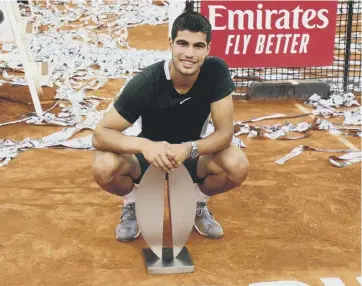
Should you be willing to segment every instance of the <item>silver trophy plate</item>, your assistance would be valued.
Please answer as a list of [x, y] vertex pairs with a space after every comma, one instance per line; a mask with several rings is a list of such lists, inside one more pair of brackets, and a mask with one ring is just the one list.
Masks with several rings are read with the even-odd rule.
[[[142, 235], [149, 248], [143, 249], [144, 261], [149, 274], [168, 274], [193, 272], [195, 268], [189, 253], [185, 245], [192, 230], [195, 218], [196, 208], [196, 195], [193, 181], [186, 168], [182, 165], [166, 176], [165, 172], [150, 165], [146, 171], [136, 191], [136, 214], [139, 227]], [[164, 203], [165, 185], [165, 179], [167, 183], [167, 200], [169, 205], [170, 215], [170, 224], [172, 235], [172, 247], [163, 247], [163, 240]]]

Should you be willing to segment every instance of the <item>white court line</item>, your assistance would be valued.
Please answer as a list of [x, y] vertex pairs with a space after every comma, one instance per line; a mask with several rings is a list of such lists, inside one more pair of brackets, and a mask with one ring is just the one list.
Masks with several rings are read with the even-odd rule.
[[[350, 148], [351, 149], [356, 150], [360, 150], [348, 140], [347, 139], [342, 137], [338, 135], [333, 135], [338, 138], [338, 140], [346, 146]], [[303, 106], [299, 104], [295, 104], [296, 107], [300, 110], [305, 113], [310, 113], [310, 111]], [[313, 118], [314, 118], [314, 115], [308, 115]]]
[[332, 277], [334, 278], [320, 278], [320, 279], [323, 283], [326, 286], [345, 286], [345, 285], [340, 278], [336, 278]]

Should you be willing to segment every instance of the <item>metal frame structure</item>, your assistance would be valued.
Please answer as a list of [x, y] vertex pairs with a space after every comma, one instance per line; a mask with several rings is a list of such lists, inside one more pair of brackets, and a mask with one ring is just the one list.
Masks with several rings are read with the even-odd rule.
[[[39, 95], [42, 95], [42, 89], [40, 83], [39, 65], [34, 60], [29, 47], [29, 35], [33, 34], [32, 28], [32, 24], [28, 22], [26, 18], [21, 15], [18, 4], [16, 0], [0, 0], [0, 7], [4, 14], [4, 21], [1, 25], [8, 27], [11, 31], [12, 37], [9, 37], [9, 33], [2, 39], [0, 34], [0, 43], [15, 43], [17, 46], [19, 54], [12, 54], [0, 53], [0, 60], [5, 61], [13, 59], [18, 59], [20, 58], [23, 65], [25, 75], [29, 88], [36, 114], [41, 117], [43, 113], [39, 98]], [[31, 2], [29, 2], [29, 3], [31, 7]]]

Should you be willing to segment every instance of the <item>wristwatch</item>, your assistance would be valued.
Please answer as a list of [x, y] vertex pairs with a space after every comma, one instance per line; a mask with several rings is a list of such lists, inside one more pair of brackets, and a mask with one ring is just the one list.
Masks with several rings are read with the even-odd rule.
[[199, 156], [199, 153], [198, 148], [195, 142], [191, 141], [193, 142], [189, 142], [191, 143], [191, 149], [189, 154], [189, 158], [192, 159], [193, 159]]

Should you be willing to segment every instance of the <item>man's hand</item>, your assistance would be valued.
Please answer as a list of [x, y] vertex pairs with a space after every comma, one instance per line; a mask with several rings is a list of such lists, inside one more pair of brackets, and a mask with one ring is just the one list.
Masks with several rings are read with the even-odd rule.
[[170, 153], [167, 153], [168, 158], [171, 160], [176, 167], [180, 166], [189, 156], [190, 147], [189, 147], [188, 143], [185, 143], [181, 144], [171, 144]]
[[176, 154], [172, 149], [172, 145], [165, 141], [159, 142], [155, 142], [151, 141], [143, 147], [142, 153], [147, 161], [154, 166], [168, 172], [172, 171], [178, 166], [173, 158], [178, 158]]

